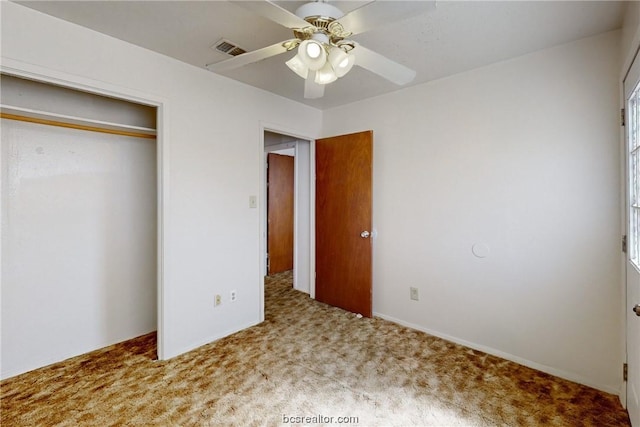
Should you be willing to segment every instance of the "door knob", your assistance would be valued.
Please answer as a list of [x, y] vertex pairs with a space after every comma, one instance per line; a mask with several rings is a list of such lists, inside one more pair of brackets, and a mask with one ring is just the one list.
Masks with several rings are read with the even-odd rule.
[[632, 310], [634, 311], [637, 316], [640, 316], [640, 304], [636, 304], [633, 308]]
[[370, 232], [365, 230], [360, 233], [360, 236], [363, 238], [369, 238], [370, 236]]

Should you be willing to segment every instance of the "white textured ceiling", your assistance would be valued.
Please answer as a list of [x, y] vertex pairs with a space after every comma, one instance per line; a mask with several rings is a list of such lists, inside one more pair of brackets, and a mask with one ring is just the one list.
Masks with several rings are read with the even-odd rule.
[[[391, 23], [352, 38], [359, 43], [417, 71], [417, 77], [410, 85], [418, 84], [538, 50], [620, 28], [625, 8], [624, 2], [610, 1], [505, 1], [497, 2], [475, 1], [468, 2], [440, 1], [435, 9], [399, 22]], [[198, 67], [230, 58], [210, 48], [218, 39], [225, 38], [248, 50], [258, 49], [293, 37], [289, 30], [234, 4], [222, 1], [27, 1], [20, 4], [172, 57]], [[284, 62], [295, 53], [290, 52], [221, 74], [273, 93], [322, 109], [329, 108], [397, 90], [402, 88], [356, 66], [348, 75], [327, 86], [323, 99], [306, 100], [303, 96], [304, 82], [285, 66]], [[364, 5], [369, 1], [333, 1], [344, 12]], [[279, 5], [292, 11], [305, 2], [293, 1], [276, 1]]]

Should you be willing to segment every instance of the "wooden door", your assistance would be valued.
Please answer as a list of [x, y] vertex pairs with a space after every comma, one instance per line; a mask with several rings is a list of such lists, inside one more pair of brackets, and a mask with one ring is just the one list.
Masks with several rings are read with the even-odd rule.
[[367, 233], [371, 233], [372, 223], [372, 164], [373, 156], [372, 147], [373, 131], [367, 131], [358, 133], [316, 140], [316, 282], [315, 295], [317, 300], [370, 318], [372, 314], [372, 253], [371, 240]]
[[269, 263], [267, 275], [269, 275], [293, 269], [294, 198], [294, 157], [285, 155], [269, 153], [268, 157], [267, 192], [267, 234]]

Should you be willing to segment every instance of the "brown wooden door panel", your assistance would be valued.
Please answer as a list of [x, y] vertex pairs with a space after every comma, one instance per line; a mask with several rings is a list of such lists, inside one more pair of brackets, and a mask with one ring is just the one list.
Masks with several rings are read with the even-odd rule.
[[268, 168], [267, 215], [268, 219], [267, 232], [269, 263], [269, 275], [293, 269], [294, 197], [294, 157], [290, 156], [268, 153]]
[[316, 300], [370, 317], [372, 313], [372, 254], [371, 239], [360, 237], [362, 231], [372, 231], [372, 191], [373, 131], [367, 131], [358, 133], [316, 140]]

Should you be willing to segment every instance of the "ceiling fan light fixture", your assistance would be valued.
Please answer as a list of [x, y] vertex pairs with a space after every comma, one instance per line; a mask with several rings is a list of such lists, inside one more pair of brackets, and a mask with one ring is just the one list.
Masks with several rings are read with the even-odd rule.
[[284, 63], [288, 66], [288, 67], [302, 78], [305, 79], [307, 78], [309, 70], [307, 66], [306, 66], [297, 53], [294, 57]]
[[348, 74], [355, 64], [397, 85], [405, 85], [413, 81], [416, 75], [415, 71], [353, 41], [350, 37], [367, 31], [381, 25], [398, 21], [413, 13], [420, 13], [428, 7], [433, 8], [435, 1], [429, 0], [400, 2], [388, 1], [386, 6], [380, 6], [386, 2], [366, 0], [367, 5], [355, 7], [345, 15], [340, 9], [327, 3], [332, 0], [308, 0], [293, 13], [279, 5], [273, 0], [248, 1], [230, 0], [235, 4], [256, 12], [263, 17], [292, 30], [294, 38], [239, 55], [227, 60], [205, 65], [208, 70], [219, 73], [292, 51], [297, 48], [294, 57], [284, 61], [289, 68], [305, 80], [305, 99], [322, 97], [326, 85]]
[[350, 71], [353, 66], [355, 62], [355, 58], [353, 54], [348, 54], [343, 50], [337, 47], [331, 49], [329, 56], [329, 61], [337, 77], [342, 77]]
[[322, 47], [318, 44], [320, 43], [308, 43], [305, 47], [305, 51], [306, 55], [310, 58], [315, 59], [319, 58], [322, 53]]
[[313, 70], [315, 71], [320, 69], [326, 64], [326, 55], [325, 50], [321, 43], [314, 40], [304, 40], [299, 46], [298, 51], [298, 55], [303, 63], [309, 70]]
[[336, 81], [338, 77], [334, 70], [329, 62], [326, 63], [321, 69], [316, 72], [315, 79], [315, 83], [325, 85], [323, 84], [328, 84]]

